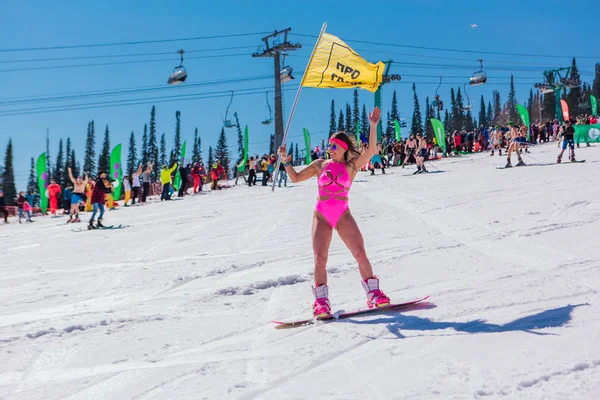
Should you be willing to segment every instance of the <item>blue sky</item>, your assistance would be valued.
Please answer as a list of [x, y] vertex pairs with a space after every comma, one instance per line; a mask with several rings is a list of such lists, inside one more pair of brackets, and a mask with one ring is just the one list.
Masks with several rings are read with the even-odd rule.
[[[395, 64], [389, 72], [403, 75], [403, 81], [386, 86], [383, 94], [384, 112], [388, 110], [393, 90], [397, 91], [401, 115], [410, 119], [413, 104], [411, 86], [415, 81], [421, 102], [434, 95], [441, 74], [446, 77], [439, 93], [449, 101], [450, 86], [461, 87], [478, 67], [477, 58], [482, 58], [489, 78], [488, 85], [467, 89], [476, 115], [480, 96], [490, 99], [492, 90], [500, 90], [505, 101], [511, 73], [515, 76], [518, 100], [525, 101], [534, 82], [541, 81], [544, 68], [568, 66], [572, 56], [593, 56], [596, 20], [593, 14], [583, 12], [560, 14], [565, 2], [553, 1], [489, 1], [480, 3], [424, 0], [371, 3], [349, 0], [343, 2], [201, 1], [121, 1], [85, 2], [68, 0], [57, 2], [35, 1], [9, 2], [3, 6], [0, 28], [0, 105], [0, 113], [12, 110], [134, 99], [149, 99], [147, 104], [8, 116], [0, 114], [0, 142], [2, 163], [8, 138], [13, 138], [18, 191], [25, 187], [31, 156], [37, 157], [45, 148], [45, 131], [50, 129], [51, 155], [55, 160], [59, 138], [71, 137], [78, 159], [82, 160], [88, 120], [95, 119], [98, 151], [105, 125], [110, 126], [112, 146], [120, 142], [127, 146], [129, 134], [134, 131], [139, 146], [144, 123], [148, 122], [152, 103], [157, 105], [157, 133], [166, 133], [168, 148], [172, 144], [176, 110], [181, 111], [183, 138], [191, 141], [195, 127], [199, 127], [205, 159], [210, 145], [215, 146], [229, 98], [226, 91], [257, 88], [258, 95], [234, 96], [232, 111], [237, 111], [242, 125], [249, 124], [251, 153], [265, 153], [273, 127], [259, 124], [268, 116], [264, 92], [273, 88], [272, 59], [251, 58], [263, 35], [218, 39], [42, 51], [1, 51], [6, 49], [168, 39], [271, 31], [292, 27], [290, 40], [302, 43], [303, 49], [288, 56], [287, 63], [300, 73], [305, 67], [315, 40], [297, 34], [317, 35], [323, 22], [328, 22], [328, 32], [342, 38], [369, 61], [390, 60], [414, 64]], [[339, 105], [352, 101], [352, 90], [306, 89], [302, 93], [288, 141], [301, 142], [303, 126], [312, 131], [313, 143], [327, 135], [331, 98]], [[165, 86], [160, 90], [134, 93], [124, 96], [76, 98], [41, 103], [15, 102], [41, 96], [55, 96]], [[181, 48], [187, 51], [184, 63], [189, 73], [188, 82], [178, 87], [167, 87], [166, 78], [179, 61], [176, 51]], [[32, 70], [27, 68], [159, 59], [165, 60], [127, 64]], [[599, 58], [577, 58], [583, 81], [592, 82], [593, 67]], [[392, 44], [475, 51], [468, 53], [355, 43], [352, 39]], [[224, 97], [173, 101], [164, 97], [218, 92]], [[564, 56], [560, 58], [482, 54], [478, 51]], [[283, 96], [287, 117], [295, 92], [289, 89]], [[230, 149], [237, 149], [235, 129], [227, 130]], [[361, 90], [361, 101], [372, 107], [373, 94]], [[14, 62], [24, 60], [71, 57], [75, 59], [54, 61]], [[579, 1], [578, 10], [592, 9], [592, 1]], [[173, 55], [130, 56], [137, 53], [164, 53]], [[251, 78], [227, 84], [209, 82]], [[125, 56], [113, 58], [83, 58], [109, 55]]]

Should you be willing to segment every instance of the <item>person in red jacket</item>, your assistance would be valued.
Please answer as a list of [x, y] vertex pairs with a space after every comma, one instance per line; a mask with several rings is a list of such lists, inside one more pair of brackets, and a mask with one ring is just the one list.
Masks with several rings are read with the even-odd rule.
[[195, 195], [198, 191], [202, 191], [202, 188], [200, 176], [200, 168], [198, 163], [194, 163], [194, 165], [191, 171], [191, 176], [192, 174], [194, 188], [193, 192]]
[[58, 207], [58, 197], [61, 193], [61, 189], [59, 185], [54, 181], [56, 180], [51, 180], [51, 184], [47, 187], [50, 208], [50, 212], [52, 215], [56, 215], [56, 211]]

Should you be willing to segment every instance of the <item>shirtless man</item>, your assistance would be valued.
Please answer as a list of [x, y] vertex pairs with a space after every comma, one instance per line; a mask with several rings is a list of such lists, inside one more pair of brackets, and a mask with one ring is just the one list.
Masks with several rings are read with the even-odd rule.
[[71, 168], [69, 166], [68, 172], [70, 179], [74, 186], [73, 191], [71, 198], [70, 217], [67, 223], [81, 222], [78, 215], [79, 211], [79, 203], [83, 201], [85, 192], [86, 186], [88, 182], [88, 175], [84, 171], [85, 179], [78, 175], [77, 180], [73, 177]]
[[417, 170], [415, 174], [424, 172], [428, 172], [425, 167], [424, 162], [427, 155], [427, 140], [423, 137], [421, 133], [418, 133], [417, 136], [418, 145], [416, 153]]
[[510, 144], [508, 150], [507, 159], [507, 163], [505, 168], [509, 168], [512, 167], [511, 160], [511, 154], [514, 150], [517, 155], [519, 161], [517, 166], [522, 166], [526, 165], [522, 159], [519, 151], [520, 147], [520, 143], [526, 143], [526, 138], [520, 136], [520, 134], [516, 127], [515, 127], [513, 122], [509, 122], [508, 124], [510, 127]]
[[417, 143], [415, 139], [415, 137], [413, 133], [411, 133], [408, 140], [406, 141], [405, 148], [405, 157], [402, 164], [402, 168], [405, 168], [404, 167], [411, 155], [414, 155], [416, 151]]
[[494, 156], [494, 152], [497, 147], [499, 154], [499, 156], [502, 156], [501, 142], [502, 138], [502, 133], [499, 126], [497, 124], [492, 134], [492, 149], [491, 156]]
[[528, 146], [528, 142], [529, 142], [527, 137], [528, 135], [528, 131], [527, 127], [524, 125], [519, 129], [521, 147], [525, 148], [525, 153], [529, 153]]

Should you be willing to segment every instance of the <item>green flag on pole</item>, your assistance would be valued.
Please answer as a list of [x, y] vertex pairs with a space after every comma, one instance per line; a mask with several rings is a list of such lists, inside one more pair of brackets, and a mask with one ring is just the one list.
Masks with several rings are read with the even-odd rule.
[[118, 143], [113, 149], [110, 155], [110, 178], [115, 181], [113, 182], [114, 190], [114, 199], [119, 201], [121, 193], [123, 175], [122, 171], [121, 154], [122, 145]]
[[521, 120], [523, 124], [527, 126], [529, 128], [530, 125], [529, 114], [526, 108], [523, 106], [519, 104], [516, 105], [516, 106]]
[[598, 106], [597, 99], [594, 95], [590, 95], [590, 100], [592, 112], [593, 117], [598, 115]]
[[304, 136], [306, 151], [305, 161], [305, 165], [309, 165], [311, 162], [311, 139], [309, 131], [305, 128], [303, 128]]
[[238, 172], [243, 172], [245, 168], [248, 158], [248, 125], [245, 126], [244, 139], [244, 148], [243, 159], [237, 167]]
[[49, 184], [49, 176], [47, 172], [47, 168], [46, 153], [42, 153], [39, 157], [37, 161], [36, 168], [39, 186], [40, 202], [40, 207], [42, 210], [42, 214], [45, 214], [48, 206], [48, 201], [47, 188]]
[[446, 150], [445, 131], [443, 123], [439, 120], [434, 118], [430, 118], [431, 123], [434, 130], [435, 135], [437, 143], [437, 144], [442, 150], [445, 156]]
[[401, 128], [399, 123], [398, 120], [394, 120], [395, 132], [395, 139], [399, 142], [402, 140], [401, 135]]
[[573, 125], [575, 130], [575, 134], [574, 139], [576, 143], [581, 143], [600, 142], [600, 124], [595, 124], [593, 125]]
[[[179, 167], [185, 165], [185, 159], [186, 151], [187, 141], [184, 141], [181, 148], [181, 157], [179, 165]], [[181, 185], [181, 177], [178, 171], [177, 170], [176, 175], [173, 183], [173, 187], [178, 191]]]

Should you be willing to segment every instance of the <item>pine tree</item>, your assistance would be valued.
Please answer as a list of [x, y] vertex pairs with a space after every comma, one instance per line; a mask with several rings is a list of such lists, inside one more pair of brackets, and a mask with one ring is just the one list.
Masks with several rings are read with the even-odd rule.
[[2, 188], [4, 192], [5, 201], [8, 206], [14, 206], [15, 202], [14, 201], [16, 197], [16, 190], [14, 173], [13, 162], [13, 149], [12, 140], [10, 137], [8, 143], [6, 150], [4, 160], [5, 162], [2, 175]]
[[172, 165], [180, 159], [181, 147], [181, 129], [180, 112], [176, 110], [176, 123], [175, 128], [174, 143], [173, 148], [171, 154], [170, 165]]
[[163, 165], [167, 165], [166, 140], [166, 135], [164, 132], [161, 136], [160, 145], [160, 156], [159, 162], [161, 166]]
[[465, 114], [463, 99], [460, 87], [456, 91], [456, 107], [457, 113], [454, 117], [455, 124], [457, 130], [466, 129], [467, 121]]
[[352, 133], [352, 112], [351, 107], [347, 102], [346, 107], [345, 123], [345, 127], [344, 131], [349, 134], [351, 135]]
[[65, 165], [62, 174], [62, 182], [65, 184], [70, 182], [70, 180], [68, 172], [68, 168], [72, 168], [74, 165], [73, 166], [72, 153], [71, 142], [70, 137], [68, 137], [66, 143], [65, 157], [66, 157]]
[[93, 176], [95, 175], [96, 166], [95, 161], [95, 139], [94, 122], [93, 120], [88, 123], [88, 131], [86, 139], [85, 151], [84, 156], [84, 163], [83, 165], [84, 171]]
[[108, 124], [106, 126], [103, 144], [101, 154], [100, 152], [98, 163], [98, 167], [99, 171], [102, 171], [109, 174], [110, 168], [110, 146], [109, 129]]
[[74, 176], [84, 175], [83, 172], [80, 172], [81, 168], [80, 164], [76, 159], [75, 151], [73, 148], [71, 151], [71, 158], [70, 156], [72, 168], [72, 172]]
[[201, 140], [198, 133], [198, 129], [196, 126], [194, 136], [194, 142], [192, 157], [192, 162], [197, 163], [195, 162], [200, 162], [201, 158], [201, 149], [200, 144], [201, 146]]
[[295, 144], [295, 148], [294, 161], [295, 159], [296, 163], [299, 158], [299, 152], [298, 143]]
[[468, 110], [465, 115], [465, 119], [464, 120], [465, 124], [465, 128], [467, 132], [473, 132], [475, 127], [474, 119], [473, 118], [470, 110]]
[[133, 130], [130, 135], [128, 151], [127, 162], [127, 174], [131, 177], [138, 167], [137, 153], [136, 150], [135, 135]]
[[554, 120], [556, 117], [555, 107], [556, 101], [554, 92], [552, 92], [543, 94], [542, 111], [542, 115], [543, 119], [548, 120]]
[[399, 117], [397, 103], [397, 99], [396, 90], [394, 90], [392, 98], [391, 109], [391, 116], [392, 122], [396, 120], [400, 121], [399, 120]]
[[355, 89], [353, 93], [353, 110], [352, 127], [352, 131], [356, 133], [356, 127], [359, 126], [360, 122], [360, 113], [359, 94], [358, 89]]
[[461, 122], [459, 118], [457, 121], [458, 110], [454, 88], [451, 88], [451, 102], [450, 113], [449, 111], [450, 116], [449, 120], [450, 128], [452, 131], [461, 129], [460, 128], [460, 126]]
[[[143, 169], [145, 169], [147, 165], [150, 160], [149, 158], [148, 147], [148, 131], [147, 124], [144, 124], [143, 132], [142, 137], [142, 142], [140, 151], [141, 153], [141, 158], [143, 166]], [[159, 166], [154, 166], [155, 169]]]
[[502, 106], [501, 102], [500, 93], [497, 91], [493, 91], [493, 97], [494, 103], [493, 107], [494, 113], [493, 121], [494, 119], [494, 124], [500, 124], [500, 122], [502, 111]]
[[367, 105], [363, 104], [361, 116], [361, 133], [364, 137], [368, 138], [369, 136], [369, 131], [370, 127], [369, 123], [368, 116], [366, 109], [366, 106]]
[[46, 161], [47, 173], [49, 177], [53, 177], [53, 168], [51, 160], [50, 145], [49, 135], [49, 131], [50, 130], [46, 129]]
[[492, 106], [490, 101], [488, 101], [486, 116], [486, 118], [487, 126], [491, 126], [494, 125], [494, 120], [493, 115]]
[[225, 168], [225, 172], [230, 170], [230, 159], [228, 147], [224, 128], [222, 128], [218, 140], [217, 145], [215, 149], [214, 156], [216, 160], [221, 162], [221, 165]]
[[340, 110], [338, 122], [337, 131], [345, 131], [345, 126], [344, 115], [342, 110]]
[[270, 137], [269, 146], [269, 150], [268, 154], [274, 154], [276, 153], [275, 148], [275, 139], [274, 134], [271, 134]]
[[434, 116], [434, 108], [432, 104], [430, 104], [430, 101], [428, 95], [426, 98], [426, 116], [424, 126], [425, 124], [425, 135], [427, 139], [433, 139], [434, 135], [433, 127], [431, 124], [430, 119], [435, 117]]
[[445, 109], [445, 113], [443, 123], [444, 126], [446, 131], [449, 132], [450, 128], [450, 118], [449, 114], [448, 109]]
[[58, 184], [59, 184], [62, 188], [64, 183], [62, 181], [62, 175], [64, 168], [64, 155], [63, 142], [62, 137], [59, 141], [59, 148], [56, 160], [56, 162], [52, 177], [56, 182]]
[[236, 165], [240, 163], [243, 159], [244, 155], [244, 139], [243, 137], [241, 128], [238, 117], [237, 112], [234, 112], [234, 116], [236, 120], [237, 134], [238, 154], [238, 158], [236, 162]]
[[595, 75], [592, 86], [591, 90], [591, 94], [595, 96], [599, 101], [600, 99], [600, 63], [596, 63], [595, 66]]
[[158, 140], [156, 130], [156, 115], [155, 106], [153, 106], [151, 110], [151, 116], [149, 129], [148, 140], [148, 159], [153, 163], [154, 167], [152, 173], [153, 178], [155, 179], [159, 176], [160, 172], [158, 166], [160, 161], [159, 158], [159, 151], [157, 143]]
[[479, 115], [479, 122], [481, 126], [487, 127], [488, 126], [488, 122], [486, 112], [486, 107], [483, 94], [482, 96], [481, 94], [480, 110]]
[[35, 192], [39, 191], [38, 185], [38, 181], [36, 171], [35, 161], [33, 157], [31, 159], [30, 167], [30, 171], [28, 180], [27, 191], [30, 192]]
[[385, 135], [388, 139], [393, 137], [394, 135], [394, 127], [391, 116], [391, 114], [388, 110], [387, 115], [386, 124]]
[[571, 116], [577, 116], [581, 114], [580, 105], [582, 97], [582, 90], [580, 80], [580, 75], [576, 63], [576, 59], [573, 57], [572, 62], [570, 78], [575, 82], [580, 83], [574, 87], [569, 89], [569, 92], [566, 98], [570, 113]]
[[519, 118], [517, 108], [516, 109], [517, 102], [514, 84], [514, 76], [511, 74], [510, 89], [506, 104], [508, 112], [509, 120], [516, 123]]
[[333, 100], [332, 99], [331, 104], [330, 120], [329, 129], [329, 136], [330, 138], [333, 134], [337, 132], [336, 118], [335, 107], [335, 101]]
[[208, 161], [208, 169], [212, 168], [212, 167], [214, 163], [213, 153], [212, 146], [209, 146]]
[[416, 85], [414, 82], [412, 87], [413, 91], [414, 103], [414, 108], [411, 127], [411, 133], [415, 134], [422, 133], [422, 118], [419, 101], [416, 91]]
[[530, 89], [529, 99], [528, 99], [526, 107], [528, 111], [530, 118], [530, 122], [533, 122], [534, 116], [534, 98], [533, 91], [534, 90]]

